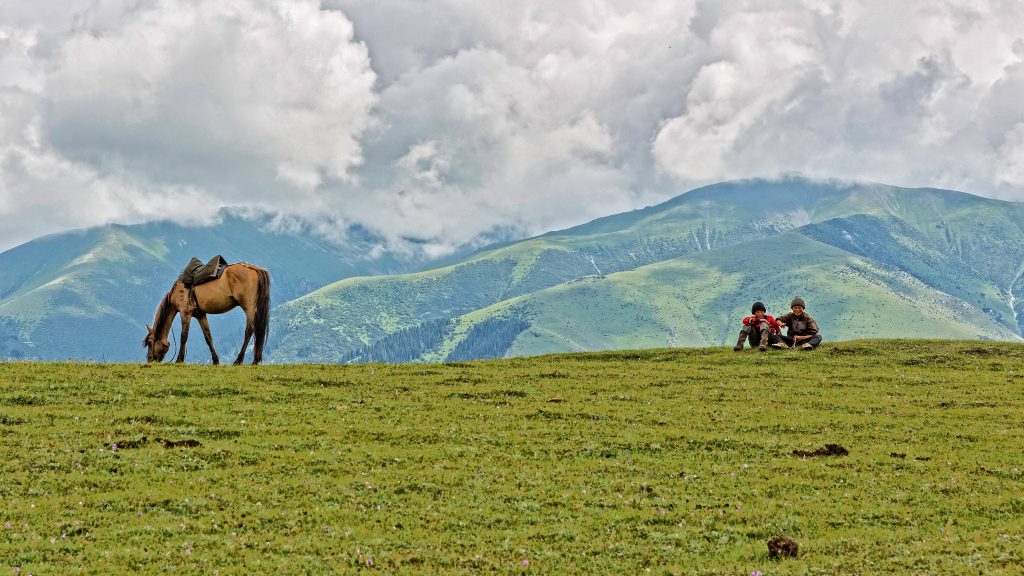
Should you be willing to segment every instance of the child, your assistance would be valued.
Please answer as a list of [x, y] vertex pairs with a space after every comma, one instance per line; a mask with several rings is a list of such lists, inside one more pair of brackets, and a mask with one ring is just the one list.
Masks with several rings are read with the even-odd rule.
[[744, 326], [741, 330], [734, 351], [743, 351], [745, 339], [749, 339], [751, 347], [757, 346], [760, 351], [766, 351], [769, 344], [777, 340], [781, 330], [775, 318], [766, 314], [766, 307], [762, 302], [758, 301], [753, 304], [750, 316], [743, 318], [742, 322]]
[[798, 297], [792, 300], [791, 305], [792, 312], [785, 314], [778, 319], [779, 324], [788, 326], [788, 335], [780, 338], [783, 343], [790, 346], [797, 346], [803, 350], [814, 350], [822, 341], [818, 326], [813, 318], [805, 312], [805, 303], [802, 298]]

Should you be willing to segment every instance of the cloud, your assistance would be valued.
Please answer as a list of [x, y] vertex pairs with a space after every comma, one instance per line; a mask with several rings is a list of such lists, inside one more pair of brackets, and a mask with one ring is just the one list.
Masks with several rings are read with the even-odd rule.
[[657, 0], [640, 5], [623, 0], [503, 1], [313, 0], [71, 0], [56, 7], [27, 0], [8, 0], [0, 12], [0, 247], [60, 228], [161, 217], [194, 218], [223, 206], [244, 205], [317, 221], [323, 231], [358, 223], [392, 242], [439, 254], [486, 237], [533, 234], [666, 199], [689, 188], [721, 179], [799, 172], [838, 178], [949, 187], [1001, 198], [1024, 199], [1024, 38], [1024, 5], [1003, 0], [853, 1]]
[[709, 60], [686, 86], [683, 113], [666, 120], [654, 140], [652, 152], [660, 167], [681, 181], [707, 181], [792, 170], [840, 178], [867, 179], [896, 184], [946, 186], [994, 196], [1021, 199], [1024, 190], [1005, 175], [1014, 173], [1014, 146], [1004, 144], [1020, 115], [1018, 73], [1021, 56], [1014, 48], [1024, 16], [1021, 6], [1002, 2], [909, 2], [884, 5], [867, 2], [747, 3], [702, 3], [693, 31], [707, 40]]
[[220, 206], [242, 204], [278, 209], [299, 205], [310, 213], [324, 209], [323, 193], [329, 183], [355, 181], [354, 169], [363, 162], [361, 136], [372, 126], [376, 79], [364, 44], [354, 41], [352, 25], [341, 12], [322, 10], [316, 1], [261, 2], [256, 0], [166, 1], [80, 3], [71, 19], [33, 10], [16, 1], [11, 17], [22, 25], [0, 30], [0, 41], [8, 45], [0, 61], [4, 138], [0, 145], [1, 214], [22, 214], [70, 205], [78, 206], [80, 226], [112, 219], [180, 218], [205, 212], [212, 216]]
[[374, 79], [365, 47], [352, 41], [352, 25], [341, 13], [321, 11], [314, 1], [267, 3], [250, 0], [223, 0], [216, 2], [160, 2], [134, 13], [118, 29], [100, 34], [91, 29], [76, 31], [64, 44], [46, 88], [46, 132], [57, 150], [66, 156], [104, 170], [119, 169], [157, 183], [214, 186], [238, 199], [271, 194], [284, 187], [292, 192], [314, 190], [328, 179], [348, 179], [352, 168], [362, 162], [359, 139], [370, 123], [370, 110], [375, 102]]

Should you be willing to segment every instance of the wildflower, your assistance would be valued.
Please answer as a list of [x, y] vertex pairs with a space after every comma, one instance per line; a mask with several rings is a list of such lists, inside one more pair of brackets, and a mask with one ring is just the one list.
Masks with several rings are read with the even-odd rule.
[[523, 559], [522, 561], [522, 565], [525, 567], [529, 566], [530, 563], [528, 559]]
[[763, 576], [761, 571], [752, 571], [750, 574], [750, 576]]
[[368, 558], [366, 561], [367, 566], [374, 566], [374, 563], [372, 558]]
[[21, 567], [14, 567], [13, 569], [13, 573], [17, 575], [18, 574], [20, 574], [21, 569], [19, 568]]

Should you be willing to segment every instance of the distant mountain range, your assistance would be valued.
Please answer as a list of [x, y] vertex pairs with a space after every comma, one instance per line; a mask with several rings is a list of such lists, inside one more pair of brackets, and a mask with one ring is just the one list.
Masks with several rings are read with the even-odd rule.
[[[764, 300], [772, 313], [784, 312], [792, 296], [803, 296], [827, 340], [898, 337], [1020, 339], [1024, 297], [1024, 205], [943, 190], [792, 178], [727, 182], [693, 190], [657, 206], [611, 216], [572, 228], [449, 259], [445, 266], [399, 253], [379, 252], [380, 239], [356, 228], [342, 247], [326, 243], [308, 231], [275, 232], [268, 222], [225, 215], [220, 227], [190, 228], [167, 223], [106, 227], [42, 238], [0, 254], [0, 358], [141, 360], [140, 340], [157, 302], [191, 256], [248, 260], [272, 270], [274, 303], [267, 357], [274, 362], [442, 361], [581, 350], [731, 344], [753, 300]], [[212, 321], [220, 355], [229, 357], [241, 342], [241, 313]], [[209, 360], [201, 337], [190, 344], [190, 360]]]
[[447, 360], [601, 349], [731, 344], [753, 300], [764, 300], [774, 314], [786, 311], [792, 296], [802, 296], [828, 339], [896, 337], [1019, 339], [1024, 253], [1024, 205], [937, 189], [908, 189], [872, 184], [791, 179], [725, 182], [691, 191], [657, 206], [617, 215], [480, 253], [448, 266], [419, 273], [373, 278], [349, 278], [277, 307], [273, 340], [274, 360], [312, 362]]

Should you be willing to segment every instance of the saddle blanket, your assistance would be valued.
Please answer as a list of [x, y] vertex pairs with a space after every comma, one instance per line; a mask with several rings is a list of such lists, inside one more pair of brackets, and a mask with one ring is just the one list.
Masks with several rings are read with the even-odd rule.
[[221, 255], [217, 255], [205, 264], [194, 256], [178, 278], [185, 286], [190, 287], [219, 278], [228, 265]]

